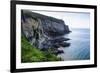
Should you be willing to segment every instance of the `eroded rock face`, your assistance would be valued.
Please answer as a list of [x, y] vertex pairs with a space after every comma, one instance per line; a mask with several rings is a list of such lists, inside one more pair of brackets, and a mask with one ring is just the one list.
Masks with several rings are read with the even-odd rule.
[[63, 37], [63, 35], [68, 34], [70, 32], [68, 26], [66, 25], [65, 24], [63, 20], [59, 19], [58, 19], [44, 15], [36, 13], [30, 11], [22, 10], [21, 13], [21, 27], [22, 25], [21, 29], [22, 27], [21, 33], [22, 31], [22, 35], [24, 35], [33, 46], [34, 44], [37, 48], [42, 49], [55, 48], [59, 48], [60, 46], [64, 47], [62, 46], [68, 46], [68, 43], [63, 42], [69, 40], [69, 39]]

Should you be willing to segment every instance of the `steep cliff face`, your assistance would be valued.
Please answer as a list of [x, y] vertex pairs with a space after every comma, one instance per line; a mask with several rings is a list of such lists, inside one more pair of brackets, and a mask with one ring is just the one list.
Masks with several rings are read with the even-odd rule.
[[67, 46], [70, 44], [63, 42], [69, 40], [68, 38], [64, 38], [63, 35], [68, 34], [70, 31], [68, 26], [66, 25], [65, 24], [63, 20], [48, 16], [37, 13], [32, 12], [30, 11], [22, 10], [21, 13], [21, 27], [22, 25], [21, 30], [22, 28], [21, 32], [23, 36], [24, 35], [33, 46], [34, 44], [37, 48], [42, 49], [54, 48], [58, 48], [62, 46], [63, 47]]

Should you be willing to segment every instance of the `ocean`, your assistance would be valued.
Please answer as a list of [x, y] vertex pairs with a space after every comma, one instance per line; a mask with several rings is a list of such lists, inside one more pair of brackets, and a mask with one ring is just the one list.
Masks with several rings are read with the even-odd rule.
[[64, 47], [63, 50], [65, 52], [57, 56], [60, 56], [64, 61], [69, 60], [86, 60], [90, 59], [90, 30], [88, 29], [71, 29], [72, 32], [66, 35], [65, 36], [65, 37], [70, 39], [70, 40], [66, 42], [70, 43], [70, 46], [68, 47]]

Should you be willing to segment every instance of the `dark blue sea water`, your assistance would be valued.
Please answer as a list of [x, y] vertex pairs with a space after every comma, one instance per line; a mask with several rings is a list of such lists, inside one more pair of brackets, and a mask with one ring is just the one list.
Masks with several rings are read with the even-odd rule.
[[68, 47], [63, 48], [64, 52], [65, 53], [58, 55], [61, 56], [62, 59], [67, 60], [86, 60], [90, 59], [90, 30], [88, 29], [71, 29], [72, 32], [69, 34], [64, 36], [70, 39], [72, 40], [66, 41], [70, 43], [70, 46]]

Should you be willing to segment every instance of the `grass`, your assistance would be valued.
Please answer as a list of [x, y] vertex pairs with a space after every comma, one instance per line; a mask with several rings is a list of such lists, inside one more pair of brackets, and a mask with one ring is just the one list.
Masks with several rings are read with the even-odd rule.
[[39, 62], [52, 61], [61, 61], [61, 58], [56, 56], [56, 55], [46, 51], [42, 51], [37, 48], [29, 43], [27, 39], [23, 36], [21, 36], [21, 62], [25, 63], [29, 62], [27, 63], [32, 62]]

